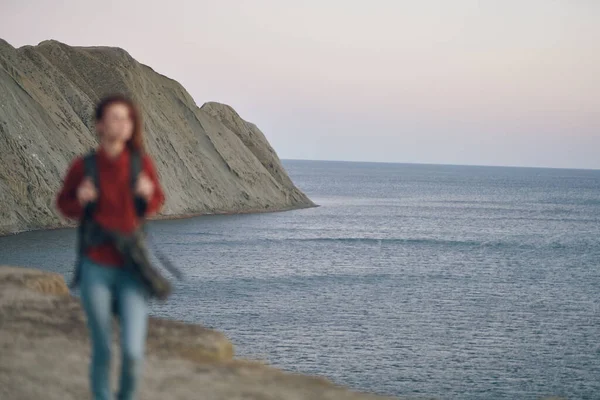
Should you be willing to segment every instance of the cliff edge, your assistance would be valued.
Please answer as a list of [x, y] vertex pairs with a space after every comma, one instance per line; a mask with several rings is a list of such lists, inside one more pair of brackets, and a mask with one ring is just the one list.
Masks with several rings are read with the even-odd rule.
[[[31, 269], [0, 266], [0, 378], [0, 398], [16, 400], [35, 399], [55, 400], [88, 399], [88, 372], [89, 348], [85, 319], [77, 299], [69, 295], [69, 291], [60, 275]], [[334, 385], [321, 378], [286, 373], [259, 363], [233, 359], [233, 346], [221, 333], [198, 326], [172, 321], [150, 318], [145, 369], [140, 400], [193, 400], [382, 400], [391, 398], [353, 392]], [[115, 331], [113, 374], [113, 383], [116, 382], [118, 351], [117, 336]]]
[[106, 47], [72, 47], [56, 41], [45, 41], [36, 46], [13, 47], [0, 38], [0, 234], [67, 225], [56, 213], [53, 202], [67, 167], [73, 158], [86, 152], [97, 144], [92, 117], [94, 105], [105, 95], [118, 92], [128, 94], [137, 101], [144, 117], [147, 149], [155, 160], [162, 183], [168, 196], [161, 216], [219, 213], [272, 211], [315, 206], [290, 180], [277, 155], [261, 131], [254, 125], [242, 119], [231, 107], [216, 103], [208, 103], [199, 108], [186, 90], [177, 82], [157, 73], [149, 67], [138, 62], [122, 49]]

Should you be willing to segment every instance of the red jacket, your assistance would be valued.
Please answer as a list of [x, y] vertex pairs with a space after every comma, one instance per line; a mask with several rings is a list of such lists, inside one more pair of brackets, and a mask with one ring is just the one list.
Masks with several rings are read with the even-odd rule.
[[[96, 162], [98, 170], [99, 188], [99, 196], [93, 217], [97, 223], [107, 229], [119, 231], [123, 233], [131, 233], [139, 224], [131, 191], [129, 176], [130, 166], [130, 153], [127, 149], [114, 159], [110, 159], [101, 147], [97, 152]], [[84, 177], [83, 157], [79, 157], [73, 162], [68, 171], [62, 188], [57, 197], [57, 206], [64, 216], [73, 219], [80, 219], [84, 209], [79, 203], [76, 197], [77, 190]], [[155, 186], [154, 194], [148, 202], [146, 211], [148, 215], [157, 212], [164, 201], [164, 193], [159, 183], [155, 168], [149, 156], [144, 154], [142, 161], [142, 169], [153, 182]], [[117, 267], [123, 266], [123, 259], [111, 243], [96, 247], [90, 248], [86, 254], [90, 259], [100, 264]]]

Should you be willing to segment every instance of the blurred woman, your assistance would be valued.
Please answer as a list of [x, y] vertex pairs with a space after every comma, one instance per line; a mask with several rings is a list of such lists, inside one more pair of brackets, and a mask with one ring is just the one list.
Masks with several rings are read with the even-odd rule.
[[[86, 158], [80, 157], [74, 160], [67, 173], [64, 184], [57, 197], [57, 207], [67, 218], [82, 220], [88, 212], [95, 224], [108, 232], [127, 235], [138, 229], [144, 217], [156, 213], [165, 200], [152, 160], [144, 153], [142, 123], [137, 107], [127, 97], [116, 95], [105, 98], [98, 104], [95, 114], [96, 128], [100, 144], [91, 155], [96, 176], [92, 178], [86, 171]], [[114, 243], [110, 241], [84, 248], [80, 266], [80, 278], [81, 300], [86, 314], [92, 347], [92, 357], [90, 370], [91, 388], [94, 400], [108, 400], [112, 398], [110, 386], [110, 372], [113, 312], [119, 317], [121, 328], [122, 367], [118, 400], [131, 400], [135, 398], [142, 369], [147, 331], [149, 291], [138, 276], [126, 267], [122, 250]], [[140, 159], [140, 174], [132, 178], [132, 162], [134, 155]], [[133, 199], [141, 199], [141, 216], [139, 204]]]

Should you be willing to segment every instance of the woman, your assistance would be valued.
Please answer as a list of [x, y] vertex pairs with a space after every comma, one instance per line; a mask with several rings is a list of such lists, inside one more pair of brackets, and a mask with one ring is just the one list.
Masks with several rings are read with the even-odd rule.
[[[95, 187], [92, 179], [85, 176], [84, 159], [79, 157], [74, 161], [68, 171], [62, 188], [57, 199], [57, 207], [68, 218], [81, 219], [88, 204], [94, 203], [93, 221], [104, 229], [125, 234], [133, 232], [140, 224], [134, 200], [135, 196], [145, 202], [144, 212], [146, 216], [156, 213], [165, 200], [152, 160], [143, 150], [142, 122], [136, 107], [131, 100], [123, 96], [117, 95], [103, 99], [96, 108], [95, 118], [100, 144], [94, 155], [99, 187]], [[118, 400], [134, 400], [141, 373], [147, 329], [147, 312], [149, 293], [138, 277], [124, 267], [124, 259], [112, 242], [85, 249], [81, 265], [81, 299], [87, 318], [92, 344], [92, 358], [90, 371], [91, 389], [95, 400], [107, 400], [111, 399], [110, 382], [110, 360], [112, 336], [112, 308], [115, 303], [121, 326], [122, 367]], [[130, 179], [130, 159], [134, 151], [141, 154], [141, 171], [132, 187]]]

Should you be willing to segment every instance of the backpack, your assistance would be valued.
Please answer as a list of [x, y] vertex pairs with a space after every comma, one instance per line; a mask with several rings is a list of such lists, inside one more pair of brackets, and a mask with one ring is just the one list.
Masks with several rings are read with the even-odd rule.
[[[152, 297], [166, 299], [170, 294], [172, 289], [169, 281], [151, 264], [146, 246], [146, 236], [144, 218], [147, 204], [145, 200], [134, 193], [138, 177], [142, 171], [142, 154], [138, 151], [132, 151], [130, 155], [130, 185], [137, 216], [140, 220], [140, 227], [131, 234], [127, 235], [117, 232], [108, 230], [102, 227], [94, 221], [93, 216], [96, 206], [96, 202], [88, 203], [85, 208], [78, 229], [78, 251], [76, 264], [71, 287], [76, 287], [80, 280], [82, 259], [88, 247], [108, 242], [112, 242], [125, 260], [125, 266], [140, 279]], [[91, 178], [97, 191], [100, 187], [98, 171], [96, 161], [96, 153], [92, 150], [83, 158], [84, 168], [84, 177]], [[155, 250], [155, 254], [161, 262], [172, 274], [181, 279], [181, 272], [159, 251]]]
[[[146, 208], [146, 202], [140, 197], [135, 194], [135, 189], [138, 177], [142, 171], [142, 154], [138, 151], [132, 151], [130, 155], [130, 189], [134, 199], [134, 204], [138, 218], [143, 219]], [[84, 170], [84, 177], [88, 177], [91, 178], [96, 190], [99, 190], [99, 178], [96, 160], [96, 154], [95, 150], [92, 150], [83, 157]], [[88, 203], [84, 211], [84, 216], [91, 217], [96, 205], [95, 203]]]

